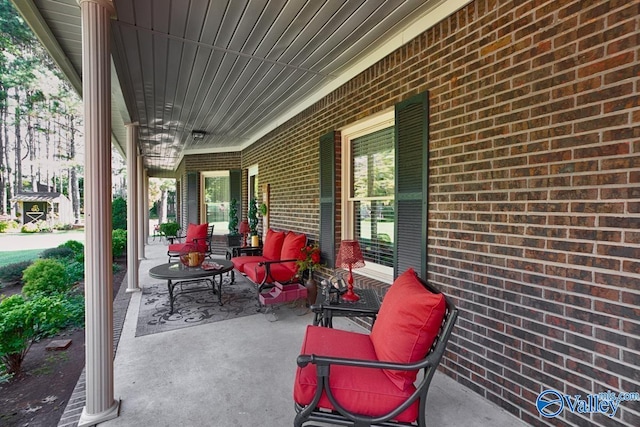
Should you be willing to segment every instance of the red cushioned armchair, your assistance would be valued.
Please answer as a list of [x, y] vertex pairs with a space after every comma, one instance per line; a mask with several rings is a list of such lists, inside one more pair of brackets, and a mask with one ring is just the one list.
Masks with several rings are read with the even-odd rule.
[[302, 248], [306, 246], [307, 238], [305, 234], [299, 234], [291, 231], [287, 232], [269, 229], [265, 238], [262, 250], [262, 255], [256, 256], [238, 256], [231, 259], [235, 269], [257, 284], [259, 294], [264, 290], [272, 287], [275, 281], [285, 284], [295, 282], [297, 278], [298, 268], [296, 262]]
[[[318, 422], [349, 426], [426, 426], [426, 401], [429, 385], [444, 352], [458, 313], [453, 303], [436, 289], [419, 278], [413, 270], [409, 270], [396, 279], [384, 299], [376, 321], [370, 334], [366, 334], [308, 325], [298, 361], [294, 389], [295, 412], [294, 426], [301, 427], [307, 423]], [[420, 369], [424, 373], [418, 379]]]
[[[206, 254], [209, 258], [211, 254], [211, 248], [214, 225], [202, 224], [197, 224], [189, 223], [185, 236], [167, 237], [170, 242], [167, 254], [169, 258], [169, 262], [171, 262], [172, 258], [179, 258], [181, 253], [188, 247], [195, 247], [198, 251]], [[184, 239], [184, 242], [178, 243], [174, 243], [174, 239]]]

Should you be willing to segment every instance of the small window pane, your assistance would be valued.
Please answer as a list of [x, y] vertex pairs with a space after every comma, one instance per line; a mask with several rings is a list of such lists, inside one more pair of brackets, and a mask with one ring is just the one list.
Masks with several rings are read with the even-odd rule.
[[393, 126], [355, 139], [352, 142], [353, 198], [379, 197], [393, 197], [394, 191], [394, 137]]

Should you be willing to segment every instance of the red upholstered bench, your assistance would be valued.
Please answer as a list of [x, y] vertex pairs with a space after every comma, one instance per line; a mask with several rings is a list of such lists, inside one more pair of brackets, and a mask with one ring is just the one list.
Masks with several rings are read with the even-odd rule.
[[[451, 301], [421, 279], [410, 269], [396, 279], [384, 299], [371, 334], [366, 334], [308, 325], [299, 358], [293, 393], [296, 412], [294, 426], [300, 427], [307, 423], [320, 422], [339, 425], [378, 426], [425, 426], [426, 397], [429, 385], [444, 351], [457, 317], [457, 310]], [[425, 374], [417, 381], [417, 372], [422, 369]]]
[[298, 271], [296, 263], [302, 248], [306, 246], [307, 238], [305, 234], [300, 234], [290, 231], [286, 232], [269, 229], [263, 243], [262, 256], [238, 256], [231, 259], [236, 270], [243, 274], [257, 285], [259, 294], [272, 287], [274, 282], [279, 282], [283, 284], [292, 283], [298, 281], [297, 275]]

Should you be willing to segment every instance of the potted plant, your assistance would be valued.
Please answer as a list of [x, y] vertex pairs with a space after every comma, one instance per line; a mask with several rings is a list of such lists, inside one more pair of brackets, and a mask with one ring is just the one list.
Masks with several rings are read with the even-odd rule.
[[253, 236], [258, 236], [258, 208], [256, 199], [252, 198], [249, 204], [248, 216], [249, 232], [252, 237], [252, 246], [259, 246], [256, 244], [254, 244]]
[[229, 210], [229, 221], [228, 226], [229, 232], [227, 236], [228, 247], [234, 247], [241, 246], [242, 242], [242, 236], [238, 230], [238, 208], [237, 210], [238, 203], [235, 198], [230, 201]]
[[304, 286], [307, 288], [307, 296], [308, 304], [311, 305], [315, 303], [317, 295], [317, 284], [313, 277], [313, 271], [317, 269], [322, 265], [320, 263], [321, 259], [321, 252], [317, 244], [309, 245], [302, 248], [296, 262], [298, 269], [298, 276], [301, 278], [305, 271], [309, 272]]

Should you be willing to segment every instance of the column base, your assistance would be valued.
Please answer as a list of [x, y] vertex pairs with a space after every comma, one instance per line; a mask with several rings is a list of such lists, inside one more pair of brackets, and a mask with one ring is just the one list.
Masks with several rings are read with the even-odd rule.
[[126, 289], [126, 293], [130, 293], [139, 292], [142, 290], [138, 287], [139, 288], [128, 288]]
[[119, 414], [121, 400], [115, 400], [111, 408], [98, 414], [87, 414], [86, 409], [86, 405], [83, 409], [80, 419], [78, 423], [78, 427], [87, 427], [96, 425], [96, 424], [117, 418]]

